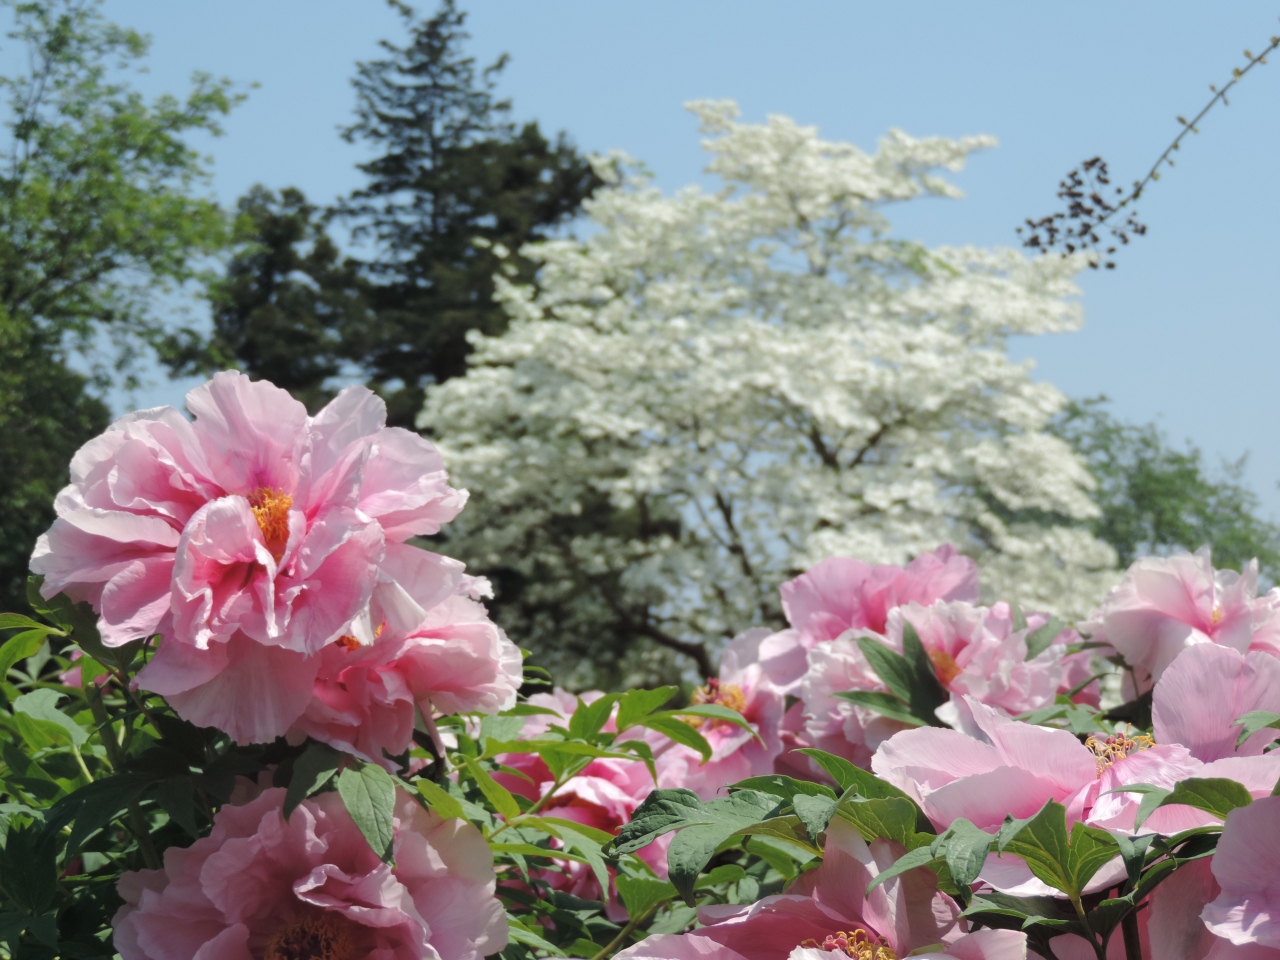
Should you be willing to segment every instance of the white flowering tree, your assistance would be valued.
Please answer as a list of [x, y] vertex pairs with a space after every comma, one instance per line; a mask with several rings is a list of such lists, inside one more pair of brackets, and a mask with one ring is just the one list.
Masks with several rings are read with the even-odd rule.
[[668, 197], [615, 159], [609, 184], [585, 205], [593, 224], [584, 240], [561, 239], [525, 248], [542, 265], [537, 287], [499, 284], [512, 326], [501, 338], [477, 337], [469, 372], [432, 390], [421, 418], [473, 499], [446, 547], [497, 582], [498, 618], [559, 668], [604, 666], [615, 683], [667, 650], [687, 654], [706, 673], [722, 640], [750, 626], [779, 623], [778, 583], [833, 553], [896, 564], [947, 541], [979, 560], [991, 588], [1028, 606], [1077, 615], [1097, 598], [1114, 552], [1086, 531], [1092, 480], [1076, 454], [1044, 429], [1065, 398], [1006, 355], [1007, 337], [1072, 330], [1080, 318], [1071, 277], [1081, 263], [1054, 258], [1030, 260], [1008, 249], [931, 248], [892, 236], [882, 210], [891, 202], [960, 195], [936, 170], [955, 170], [990, 138], [917, 140], [893, 130], [870, 155], [777, 115], [763, 124], [740, 124], [732, 102], [692, 103], [723, 189], [711, 193], [692, 186]]

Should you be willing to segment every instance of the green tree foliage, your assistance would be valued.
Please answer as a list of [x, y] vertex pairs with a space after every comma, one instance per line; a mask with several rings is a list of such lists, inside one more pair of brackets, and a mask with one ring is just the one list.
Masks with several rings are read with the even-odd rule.
[[1057, 423], [1057, 432], [1085, 457], [1098, 483], [1096, 500], [1103, 513], [1093, 523], [1093, 533], [1116, 548], [1121, 568], [1143, 555], [1196, 549], [1204, 545], [1212, 546], [1215, 565], [1237, 568], [1257, 557], [1264, 577], [1274, 582], [1280, 579], [1280, 527], [1261, 517], [1259, 499], [1243, 482], [1244, 459], [1224, 465], [1216, 477], [1195, 445], [1179, 451], [1153, 423], [1140, 426], [1120, 422], [1106, 410], [1102, 399], [1073, 403]]
[[[9, 37], [23, 52], [11, 59], [25, 68], [0, 79], [4, 102], [0, 125], [0, 380], [0, 585], [5, 609], [24, 609], [20, 585], [36, 535], [50, 523], [52, 495], [66, 482], [69, 455], [107, 422], [107, 408], [87, 391], [108, 382], [112, 367], [130, 383], [141, 351], [170, 337], [157, 293], [198, 276], [201, 258], [224, 245], [227, 224], [215, 203], [196, 194], [206, 178], [205, 164], [183, 138], [194, 131], [218, 132], [217, 121], [235, 102], [226, 83], [197, 75], [185, 100], [164, 96], [148, 101], [118, 78], [146, 54], [146, 38], [104, 20], [93, 0], [43, 0], [31, 3], [5, 3], [13, 18]], [[66, 367], [68, 350], [84, 353], [93, 382]]]
[[26, 583], [28, 562], [35, 540], [53, 521], [53, 498], [67, 480], [67, 464], [79, 446], [102, 430], [108, 422], [107, 406], [86, 392], [86, 378], [72, 373], [36, 332], [10, 321], [0, 320], [0, 354], [5, 359], [0, 369], [0, 511], [0, 609], [8, 611], [26, 610]]
[[323, 226], [323, 215], [298, 189], [286, 188], [277, 194], [259, 184], [239, 200], [237, 234], [242, 238], [223, 276], [209, 284], [214, 336], [208, 348], [187, 349], [173, 365], [178, 372], [191, 373], [238, 365], [255, 377], [264, 378], [291, 391], [314, 412], [334, 395], [325, 383], [342, 372], [343, 344], [370, 320], [364, 297], [366, 286], [356, 262], [342, 256]]
[[517, 253], [525, 243], [543, 238], [572, 216], [600, 181], [563, 134], [550, 142], [533, 122], [518, 125], [510, 120], [510, 103], [494, 97], [494, 80], [506, 64], [505, 57], [483, 70], [463, 53], [465, 15], [447, 0], [433, 17], [421, 21], [408, 5], [390, 0], [403, 17], [409, 36], [403, 47], [383, 41], [386, 57], [359, 65], [356, 78], [357, 118], [343, 136], [372, 148], [377, 156], [360, 166], [368, 184], [341, 203], [338, 212], [350, 224], [356, 237], [376, 244], [378, 256], [367, 264], [374, 321], [346, 340], [343, 349], [388, 401], [392, 421], [410, 427], [422, 404], [425, 386], [465, 372], [468, 330], [500, 334], [508, 324], [505, 312], [493, 300], [493, 275], [501, 269], [524, 283], [533, 278], [534, 266]]

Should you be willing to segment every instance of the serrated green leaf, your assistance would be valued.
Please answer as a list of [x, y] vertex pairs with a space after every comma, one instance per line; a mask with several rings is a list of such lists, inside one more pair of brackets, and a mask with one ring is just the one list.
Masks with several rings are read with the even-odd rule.
[[586, 740], [590, 740], [598, 734], [610, 717], [614, 704], [622, 697], [621, 693], [611, 693], [603, 696], [588, 704], [579, 697], [578, 706], [570, 718], [568, 727], [571, 737]]
[[917, 809], [913, 802], [906, 798], [889, 798], [867, 799], [856, 798], [841, 802], [835, 813], [852, 824], [867, 842], [880, 838], [894, 840], [908, 849], [933, 840], [932, 836], [919, 833], [916, 829]]
[[349, 814], [375, 853], [385, 862], [393, 863], [393, 825], [395, 802], [395, 784], [390, 774], [376, 764], [346, 767], [337, 777], [337, 790]]
[[1021, 822], [1015, 831], [1001, 830], [1002, 850], [1022, 857], [1035, 877], [1077, 901], [1087, 884], [1100, 867], [1118, 855], [1118, 847], [1114, 837], [1105, 831], [1077, 822], [1068, 834], [1066, 826], [1065, 809], [1061, 804], [1049, 800], [1036, 815]]
[[335, 775], [345, 760], [345, 756], [327, 745], [313, 740], [294, 762], [292, 775], [287, 788], [283, 808], [283, 816], [287, 820], [303, 799], [312, 795], [326, 785]]
[[1176, 783], [1171, 791], [1161, 799], [1159, 806], [1186, 805], [1207, 812], [1223, 821], [1231, 810], [1248, 805], [1252, 802], [1252, 794], [1242, 783], [1226, 778], [1189, 778]]
[[953, 881], [958, 887], [967, 888], [976, 880], [984, 865], [995, 836], [978, 828], [965, 818], [959, 818], [950, 825], [946, 832], [930, 845], [935, 855], [945, 849], [944, 856]]

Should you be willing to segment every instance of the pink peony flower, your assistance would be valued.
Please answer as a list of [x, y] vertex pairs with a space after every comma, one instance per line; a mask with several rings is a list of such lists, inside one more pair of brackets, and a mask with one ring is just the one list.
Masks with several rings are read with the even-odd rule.
[[488, 617], [483, 606], [464, 595], [475, 587], [472, 579], [464, 576], [462, 563], [408, 546], [391, 545], [369, 607], [352, 625], [352, 633], [322, 650], [310, 699], [288, 735], [296, 743], [308, 736], [393, 770], [395, 764], [385, 757], [400, 755], [410, 747], [417, 709], [428, 719], [433, 713], [498, 712], [512, 707], [522, 680], [522, 653]]
[[[1051, 646], [1029, 661], [1027, 657], [1027, 636], [1050, 620], [1046, 614], [1029, 614], [1027, 628], [1014, 630], [1010, 607], [1002, 602], [988, 609], [963, 602], [939, 602], [927, 607], [912, 603], [895, 608], [888, 613], [885, 636], [878, 639], [896, 652], [902, 652], [905, 624], [909, 622], [917, 633], [942, 686], [951, 693], [953, 705], [942, 710], [947, 720], [955, 719], [960, 697], [970, 696], [1011, 716], [1052, 703], [1063, 684], [1062, 660], [1066, 642], [1076, 639], [1075, 631], [1064, 630]], [[882, 741], [908, 727], [835, 695], [848, 690], [887, 691], [887, 687], [870, 666], [852, 634], [816, 645], [809, 653], [809, 669], [798, 688], [804, 711], [804, 742], [865, 767]]]
[[125, 902], [114, 918], [114, 946], [125, 960], [284, 960], [303, 956], [345, 960], [367, 957], [385, 960], [479, 960], [506, 947], [507, 925], [502, 903], [496, 897], [491, 851], [476, 827], [459, 820], [442, 820], [401, 791], [398, 796], [394, 832], [395, 867], [386, 865], [374, 854], [334, 792], [303, 801], [286, 822], [281, 812], [285, 791], [275, 787], [242, 806], [225, 806], [215, 815], [212, 833], [188, 847], [166, 849], [164, 869], [125, 873], [117, 887]]
[[905, 883], [897, 877], [868, 894], [864, 893], [872, 878], [895, 861], [902, 848], [881, 839], [868, 846], [852, 826], [837, 817], [828, 827], [823, 861], [817, 868], [802, 875], [784, 894], [769, 896], [753, 904], [705, 906], [698, 914], [703, 926], [689, 934], [652, 936], [617, 955], [620, 960], [779, 960], [826, 960], [833, 955], [880, 960], [906, 956], [913, 948], [944, 943], [943, 949], [914, 956], [966, 958], [970, 960], [1023, 960], [1026, 956], [1026, 938], [1021, 932], [991, 930], [965, 935], [960, 927], [954, 904], [926, 883]]
[[931, 604], [940, 600], [960, 600], [976, 602], [978, 598], [978, 570], [973, 561], [957, 554], [951, 545], [943, 545], [933, 552], [919, 555], [904, 568], [889, 565], [873, 566], [852, 558], [834, 557], [819, 562], [802, 575], [781, 585], [782, 604], [788, 620], [806, 647], [835, 638], [849, 629], [867, 629], [880, 634], [884, 633], [889, 610], [908, 603]]
[[1217, 895], [1204, 909], [1202, 917], [1210, 932], [1239, 947], [1251, 946], [1271, 949], [1269, 955], [1280, 956], [1280, 797], [1267, 796], [1230, 812], [1212, 861], [1212, 873], [1220, 889]]
[[[1182, 650], [1197, 644], [1215, 643], [1246, 653], [1254, 644], [1255, 626], [1261, 634], [1263, 623], [1276, 615], [1267, 599], [1257, 599], [1257, 562], [1252, 560], [1241, 573], [1213, 568], [1208, 547], [1193, 554], [1182, 553], [1169, 558], [1149, 557], [1133, 563], [1118, 586], [1113, 588], [1092, 620], [1080, 628], [1094, 640], [1108, 644], [1121, 654], [1133, 671], [1134, 693], [1146, 692]], [[1259, 648], [1271, 649], [1268, 643], [1260, 641]]]
[[[1156, 686], [1154, 712], [1159, 714], [1154, 737], [1130, 736], [1091, 739], [1086, 747], [1069, 733], [1009, 720], [970, 698], [965, 698], [964, 731], [924, 727], [900, 733], [881, 746], [871, 764], [876, 774], [911, 795], [940, 830], [962, 816], [988, 831], [998, 828], [1006, 813], [1016, 818], [1031, 816], [1049, 799], [1065, 805], [1069, 822], [1079, 820], [1104, 829], [1133, 832], [1140, 796], [1115, 790], [1134, 784], [1149, 784], [1166, 789], [1189, 777], [1224, 777], [1243, 783], [1255, 797], [1268, 795], [1280, 775], [1280, 755], [1249, 755], [1256, 747], [1250, 742], [1240, 754], [1234, 753], [1234, 739], [1219, 740], [1221, 700], [1229, 713], [1251, 692], [1226, 671], [1209, 669], [1207, 665], [1234, 652], [1195, 648], [1184, 653], [1170, 676], [1171, 684]], [[981, 876], [999, 889], [1022, 895], [1051, 893], [1016, 857], [992, 857]], [[1159, 809], [1143, 826], [1166, 834], [1216, 821], [1208, 814], [1188, 807], [1172, 806]], [[1182, 671], [1209, 677], [1204, 696], [1214, 707], [1172, 700], [1183, 693]], [[1188, 746], [1162, 738], [1181, 735], [1197, 745], [1206, 760], [1193, 756]], [[1203, 745], [1217, 742], [1224, 752], [1217, 757]], [[1112, 878], [1105, 867], [1094, 884], [1104, 884]]]
[[[158, 653], [137, 679], [141, 687], [171, 697], [176, 710], [193, 722], [219, 725], [240, 742], [270, 740], [284, 731], [304, 706], [315, 667], [304, 660], [338, 637], [369, 599], [387, 543], [435, 531], [462, 508], [466, 493], [450, 489], [439, 455], [428, 442], [407, 431], [385, 428], [385, 406], [366, 388], [348, 388], [313, 419], [283, 390], [228, 370], [187, 394], [193, 423], [172, 408], [156, 408], [125, 416], [79, 450], [71, 465], [71, 484], [58, 495], [56, 523], [37, 543], [31, 569], [45, 577], [44, 596], [61, 592], [94, 605], [104, 643], [113, 647], [156, 632], [163, 638]], [[278, 704], [254, 704], [257, 693], [233, 689], [256, 676], [279, 679], [286, 690]], [[236, 711], [217, 708], [223, 700], [239, 702]]]
[[944, 689], [950, 693], [953, 701], [967, 695], [1010, 716], [1029, 711], [1053, 702], [1062, 682], [1062, 659], [1067, 639], [1075, 639], [1074, 631], [1064, 629], [1052, 645], [1028, 661], [1027, 637], [1050, 620], [1047, 614], [1029, 614], [1026, 628], [1015, 630], [1011, 608], [1004, 602], [987, 608], [956, 601], [924, 607], [913, 603], [890, 612], [886, 634], [893, 649], [901, 651], [904, 622], [913, 625]]
[[655, 734], [646, 738], [654, 747], [660, 784], [665, 787], [682, 787], [692, 790], [705, 799], [712, 799], [727, 785], [751, 777], [772, 773], [775, 759], [783, 749], [780, 731], [785, 705], [784, 687], [776, 681], [773, 673], [778, 661], [769, 657], [774, 636], [766, 630], [756, 628], [737, 637], [726, 647], [721, 659], [719, 676], [694, 693], [694, 702], [721, 704], [737, 711], [748, 721], [754, 734], [728, 722], [708, 719], [698, 723], [698, 729], [714, 750], [711, 758], [704, 765], [699, 752]]

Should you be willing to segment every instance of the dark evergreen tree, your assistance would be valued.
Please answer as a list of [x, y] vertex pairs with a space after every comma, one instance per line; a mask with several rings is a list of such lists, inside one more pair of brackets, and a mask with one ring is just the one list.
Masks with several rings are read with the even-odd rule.
[[392, 422], [410, 426], [421, 407], [425, 386], [465, 372], [468, 330], [497, 334], [506, 329], [506, 314], [493, 300], [493, 274], [501, 269], [526, 282], [534, 269], [518, 252], [525, 243], [543, 238], [571, 217], [600, 181], [563, 134], [550, 142], [533, 121], [518, 126], [510, 120], [510, 102], [494, 98], [494, 79], [505, 66], [505, 56], [482, 70], [463, 52], [465, 15], [449, 0], [428, 20], [419, 20], [410, 6], [390, 0], [403, 17], [410, 36], [403, 47], [384, 41], [385, 58], [359, 64], [355, 81], [358, 120], [343, 132], [346, 139], [371, 146], [379, 155], [359, 167], [369, 181], [337, 208], [357, 238], [374, 243], [379, 255], [367, 265], [374, 321], [345, 339], [344, 350], [388, 401]]
[[214, 335], [210, 344], [189, 343], [184, 351], [175, 350], [173, 368], [184, 374], [238, 365], [255, 378], [264, 378], [289, 390], [314, 412], [334, 395], [330, 380], [343, 372], [344, 341], [360, 336], [371, 319], [364, 296], [366, 286], [358, 263], [342, 256], [324, 226], [322, 213], [296, 188], [286, 188], [277, 194], [259, 184], [238, 201], [240, 243], [223, 274], [209, 286]]

